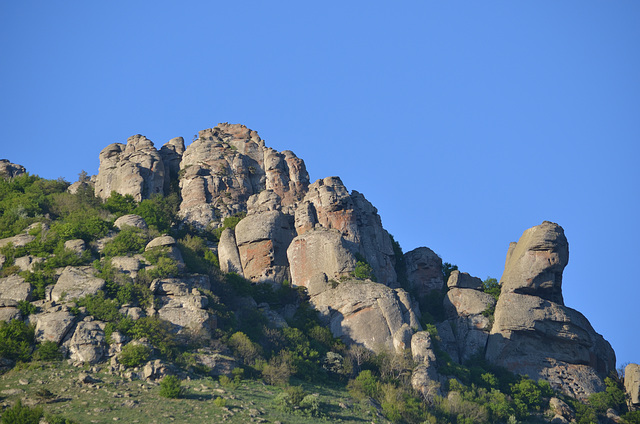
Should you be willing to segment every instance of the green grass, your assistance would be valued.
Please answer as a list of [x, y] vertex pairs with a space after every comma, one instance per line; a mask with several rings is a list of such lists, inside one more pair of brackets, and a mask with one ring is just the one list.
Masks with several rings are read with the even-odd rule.
[[[377, 415], [370, 405], [353, 400], [344, 388], [312, 385], [299, 382], [307, 393], [318, 393], [324, 414], [324, 418], [310, 417], [280, 411], [275, 408], [273, 400], [284, 389], [266, 385], [260, 381], [244, 380], [235, 389], [223, 388], [216, 379], [191, 375], [189, 380], [183, 380], [184, 394], [179, 399], [167, 399], [159, 395], [160, 385], [139, 380], [128, 381], [120, 376], [107, 373], [102, 370], [89, 373], [100, 382], [86, 385], [78, 383], [78, 373], [88, 372], [88, 368], [76, 368], [64, 363], [42, 363], [34, 362], [20, 369], [15, 368], [0, 377], [0, 400], [3, 409], [13, 405], [19, 398], [27, 406], [41, 406], [45, 412], [55, 414], [80, 423], [111, 423], [115, 422], [136, 423], [241, 423], [254, 422], [292, 424], [315, 423], [319, 421], [350, 423], [387, 423]], [[37, 391], [48, 390], [56, 396], [47, 400], [37, 396]], [[216, 406], [216, 398], [224, 398], [225, 407]], [[19, 380], [27, 380], [29, 384], [21, 385]], [[97, 368], [108, 368], [103, 364]]]

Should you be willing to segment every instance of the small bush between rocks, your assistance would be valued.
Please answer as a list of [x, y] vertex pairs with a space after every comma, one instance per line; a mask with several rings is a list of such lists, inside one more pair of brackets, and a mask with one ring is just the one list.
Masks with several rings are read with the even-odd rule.
[[123, 364], [125, 367], [132, 368], [141, 365], [147, 361], [151, 354], [151, 349], [145, 345], [139, 344], [131, 344], [131, 343], [124, 346], [121, 353], [119, 357], [119, 362]]
[[33, 355], [33, 359], [41, 361], [59, 361], [63, 359], [63, 356], [56, 342], [50, 341], [45, 341], [39, 345]]
[[179, 398], [184, 390], [181, 385], [181, 381], [177, 376], [171, 375], [167, 375], [160, 383], [160, 396], [167, 398]]

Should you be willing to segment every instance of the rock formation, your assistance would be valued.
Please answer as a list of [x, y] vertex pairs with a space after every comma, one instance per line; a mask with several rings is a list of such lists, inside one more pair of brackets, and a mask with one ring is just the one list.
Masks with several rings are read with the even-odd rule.
[[280, 152], [267, 148], [256, 132], [241, 125], [220, 124], [214, 128], [200, 131], [198, 139], [186, 148], [180, 163], [181, 174], [180, 183], [182, 201], [180, 210], [183, 217], [188, 221], [204, 227], [223, 218], [245, 211], [248, 197], [264, 190], [271, 190], [281, 198], [283, 206], [293, 205], [303, 197], [309, 182], [309, 178], [303, 161], [290, 152]]
[[104, 199], [110, 197], [112, 190], [124, 195], [131, 195], [138, 202], [155, 194], [164, 194], [165, 173], [164, 164], [161, 156], [152, 142], [140, 134], [129, 137], [126, 145], [121, 143], [115, 143], [108, 146], [100, 152], [100, 166], [95, 185], [95, 195]]
[[12, 163], [8, 160], [4, 159], [0, 159], [0, 178], [10, 179], [21, 175], [26, 173], [26, 169], [21, 165], [16, 164]]
[[632, 363], [625, 366], [625, 372], [624, 383], [626, 392], [628, 395], [628, 400], [629, 410], [636, 411], [640, 410], [640, 365]]
[[518, 242], [510, 246], [501, 282], [502, 290], [495, 312], [495, 320], [487, 346], [486, 356], [488, 360], [521, 374], [527, 374], [533, 379], [545, 378], [556, 388], [575, 397], [583, 398], [604, 388], [603, 379], [615, 366], [615, 355], [608, 342], [595, 332], [586, 318], [577, 311], [564, 306], [561, 288], [563, 270], [568, 261], [568, 244], [560, 225], [545, 221], [540, 225], [526, 230]]

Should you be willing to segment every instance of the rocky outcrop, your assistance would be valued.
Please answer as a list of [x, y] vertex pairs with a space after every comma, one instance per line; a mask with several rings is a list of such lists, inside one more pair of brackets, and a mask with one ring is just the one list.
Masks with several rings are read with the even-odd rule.
[[436, 357], [432, 340], [430, 334], [425, 331], [419, 331], [414, 334], [411, 340], [411, 349], [413, 361], [417, 364], [412, 373], [411, 383], [413, 388], [426, 400], [431, 400], [437, 395], [442, 395], [440, 379], [436, 369]]
[[18, 275], [13, 275], [4, 278], [0, 278], [0, 298], [18, 301], [27, 301], [31, 300], [31, 295], [32, 289], [31, 285]]
[[200, 131], [198, 139], [188, 146], [182, 157], [180, 185], [182, 198], [180, 213], [187, 220], [203, 227], [220, 219], [246, 210], [246, 204], [249, 197], [266, 189], [271, 190], [281, 198], [283, 207], [293, 205], [303, 197], [308, 185], [309, 179], [304, 162], [289, 151], [280, 153], [266, 147], [256, 132], [249, 129], [242, 125], [220, 124], [216, 128]]
[[420, 247], [408, 252], [404, 256], [406, 267], [409, 286], [418, 297], [422, 297], [434, 290], [443, 290], [444, 284], [442, 270], [442, 260], [437, 254], [427, 247]]
[[222, 233], [218, 245], [218, 256], [221, 270], [226, 273], [232, 272], [244, 277], [240, 256], [237, 245], [234, 230], [230, 228], [226, 228]]
[[51, 299], [56, 302], [61, 301], [68, 301], [74, 299], [79, 299], [88, 295], [93, 295], [104, 288], [105, 284], [105, 280], [94, 276], [96, 271], [93, 267], [89, 266], [76, 267], [68, 266], [63, 271], [55, 285], [51, 293]]
[[207, 338], [211, 337], [211, 333], [216, 327], [216, 317], [210, 314], [206, 309], [208, 302], [207, 297], [201, 294], [199, 290], [210, 290], [211, 286], [208, 276], [202, 275], [193, 275], [180, 278], [170, 278], [154, 280], [150, 288], [155, 295], [159, 306], [157, 313], [160, 318], [172, 323], [178, 333], [187, 331]]
[[320, 227], [312, 231], [307, 231], [293, 239], [287, 251], [288, 260], [290, 265], [292, 281], [294, 285], [307, 287], [312, 294], [315, 290], [310, 283], [317, 277], [338, 281], [343, 277], [348, 277], [355, 267], [356, 263], [355, 257], [349, 249], [349, 245], [338, 230], [330, 230]]
[[516, 244], [512, 243], [508, 251], [504, 274], [501, 280], [502, 290], [495, 312], [495, 320], [487, 346], [486, 355], [487, 359], [514, 372], [528, 375], [534, 379], [545, 378], [556, 388], [574, 397], [583, 398], [604, 388], [603, 379], [615, 366], [615, 355], [608, 342], [595, 332], [586, 318], [577, 311], [564, 306], [561, 289], [562, 272], [568, 261], [568, 244], [562, 228], [555, 223], [546, 222], [527, 230]]
[[0, 298], [0, 322], [6, 322], [10, 321], [14, 319], [21, 319], [21, 314], [18, 308], [18, 302], [14, 300], [10, 299], [4, 299]]
[[64, 305], [58, 305], [47, 310], [43, 313], [36, 315], [35, 320], [35, 337], [37, 342], [51, 341], [57, 344], [61, 344], [68, 332], [73, 326], [75, 322], [75, 318], [70, 312], [68, 307]]
[[625, 368], [624, 383], [626, 392], [628, 395], [628, 405], [630, 410], [635, 411], [640, 410], [640, 365], [634, 363], [630, 363]]
[[235, 238], [244, 277], [254, 282], [281, 282], [290, 278], [287, 256], [287, 248], [295, 236], [292, 217], [279, 211], [268, 211], [246, 215], [235, 227]]
[[26, 169], [21, 165], [16, 164], [12, 163], [8, 160], [4, 159], [0, 159], [0, 178], [10, 179], [24, 174], [26, 173]]
[[100, 362], [105, 356], [106, 350], [106, 346], [104, 330], [105, 323], [98, 321], [94, 321], [91, 317], [87, 317], [84, 321], [78, 323], [72, 337], [66, 344], [70, 358], [75, 364], [92, 364]]
[[407, 325], [410, 329], [420, 329], [419, 318], [419, 313], [415, 304], [404, 290], [390, 288], [381, 284], [368, 281], [358, 281], [351, 280], [335, 284], [325, 283], [324, 290], [311, 296], [311, 302], [320, 313], [334, 335], [349, 343], [356, 343], [378, 352], [385, 350], [395, 350], [394, 340], [404, 339], [397, 332], [404, 332], [403, 325]]
[[147, 229], [148, 227], [145, 221], [141, 216], [133, 214], [128, 214], [122, 216], [115, 220], [114, 226], [121, 230], [127, 226], [134, 227], [140, 229]]
[[395, 261], [392, 243], [389, 235], [383, 228], [376, 208], [359, 193], [355, 191], [350, 195], [341, 180], [337, 177], [328, 177], [315, 182], [310, 186], [302, 204], [296, 209], [295, 222], [297, 234], [302, 235], [309, 230], [318, 226], [328, 229], [337, 229], [347, 243], [349, 250], [362, 256], [371, 266], [378, 281], [391, 287], [397, 287], [397, 276], [393, 265]]
[[185, 146], [183, 137], [177, 137], [170, 140], [170, 141], [163, 145], [159, 152], [163, 162], [165, 170], [165, 182], [164, 180], [165, 193], [169, 188], [172, 180], [178, 180], [180, 168], [180, 163], [185, 150]]
[[115, 143], [108, 146], [100, 152], [100, 165], [95, 184], [95, 195], [103, 199], [109, 198], [113, 190], [122, 195], [131, 195], [138, 202], [155, 194], [164, 194], [165, 174], [164, 164], [161, 156], [154, 146], [153, 142], [140, 134], [129, 137], [126, 145], [121, 143]]

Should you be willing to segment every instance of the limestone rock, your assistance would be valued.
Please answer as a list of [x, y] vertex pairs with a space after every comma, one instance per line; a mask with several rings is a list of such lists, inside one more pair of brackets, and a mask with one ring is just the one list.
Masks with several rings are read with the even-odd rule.
[[129, 215], [124, 215], [120, 217], [114, 222], [114, 226], [121, 230], [126, 226], [129, 226], [141, 229], [147, 229], [148, 227], [145, 221], [141, 216], [133, 214], [127, 214]]
[[534, 295], [561, 305], [565, 304], [562, 297], [562, 273], [568, 262], [569, 256], [568, 243], [563, 230], [558, 224], [546, 221], [525, 231], [518, 242], [510, 247], [507, 257], [504, 273], [501, 278], [502, 292], [511, 292]]
[[218, 246], [218, 253], [220, 268], [223, 272], [228, 273], [233, 272], [241, 276], [244, 276], [240, 256], [236, 242], [234, 229], [227, 228], [222, 232]]
[[453, 288], [448, 291], [443, 303], [448, 319], [455, 318], [461, 316], [478, 315], [496, 304], [496, 300], [490, 295], [478, 290], [459, 288]]
[[198, 334], [206, 338], [211, 338], [211, 332], [216, 328], [216, 317], [212, 315], [205, 309], [207, 305], [207, 298], [199, 293], [199, 289], [207, 291], [211, 288], [208, 276], [200, 275], [194, 275], [180, 278], [170, 278], [154, 280], [150, 288], [155, 295], [159, 305], [158, 317], [173, 323], [178, 333], [186, 331]]
[[468, 273], [462, 273], [458, 270], [453, 270], [451, 273], [447, 282], [447, 286], [450, 288], [469, 289], [478, 290], [482, 290], [483, 286], [483, 281], [479, 278], [470, 276]]
[[354, 254], [349, 249], [349, 243], [343, 238], [338, 230], [329, 230], [321, 227], [312, 231], [307, 231], [293, 239], [287, 250], [288, 259], [293, 284], [298, 286], [309, 287], [313, 279], [319, 276], [325, 276], [324, 281], [328, 279], [337, 281], [347, 276], [355, 269], [356, 261]]
[[302, 204], [296, 210], [295, 224], [297, 233], [302, 235], [311, 229], [320, 226], [324, 228], [338, 230], [342, 236], [348, 243], [351, 251], [362, 255], [372, 268], [378, 281], [391, 287], [397, 287], [397, 276], [393, 265], [395, 260], [390, 236], [383, 228], [376, 208], [359, 193], [355, 191], [350, 195], [340, 179], [336, 177], [329, 177], [317, 181], [311, 184]]
[[164, 362], [158, 359], [151, 361], [147, 362], [143, 368], [142, 373], [143, 378], [148, 381], [153, 381], [162, 380], [166, 376], [171, 374], [175, 371], [171, 365]]
[[414, 333], [411, 342], [411, 351], [414, 362], [419, 363], [434, 364], [436, 360], [433, 343], [430, 334], [426, 331], [421, 331]]
[[0, 321], [8, 322], [14, 319], [21, 319], [21, 314], [18, 308], [18, 302], [14, 300], [10, 299], [4, 299], [0, 298]]
[[26, 173], [26, 169], [21, 165], [11, 163], [8, 159], [0, 159], [0, 178], [10, 179], [22, 175]]
[[136, 277], [139, 270], [143, 268], [143, 263], [147, 260], [141, 255], [135, 255], [133, 256], [120, 256], [111, 258], [111, 266], [116, 270], [128, 275], [132, 278]]
[[569, 405], [563, 401], [556, 397], [552, 397], [549, 401], [549, 406], [552, 412], [555, 414], [554, 419], [558, 419], [559, 418], [563, 420], [567, 423], [573, 421], [575, 417], [575, 413]]
[[13, 275], [4, 278], [0, 278], [0, 298], [18, 301], [27, 301], [31, 300], [31, 295], [32, 289], [30, 283], [25, 282], [24, 278], [17, 275]]
[[33, 271], [36, 265], [44, 262], [44, 258], [32, 256], [31, 255], [27, 255], [22, 257], [14, 259], [14, 265], [18, 266], [21, 271]]
[[165, 180], [164, 185], [166, 191], [170, 186], [172, 178], [177, 180], [180, 169], [180, 165], [185, 149], [184, 139], [181, 137], [176, 137], [163, 145], [159, 152], [163, 162], [165, 170]]
[[346, 281], [338, 284], [335, 288], [331, 288], [311, 297], [311, 302], [321, 313], [335, 337], [341, 338], [348, 343], [355, 343], [363, 345], [367, 348], [375, 351], [394, 350], [394, 335], [406, 324], [411, 328], [421, 329], [414, 304], [408, 302], [408, 297], [403, 289], [392, 289], [381, 284], [368, 281]]
[[404, 323], [393, 335], [393, 345], [396, 352], [401, 352], [405, 350], [410, 350], [411, 346], [411, 342], [414, 332], [408, 324]]
[[609, 343], [596, 333], [586, 318], [577, 311], [564, 306], [561, 289], [562, 272], [568, 260], [568, 244], [561, 226], [546, 221], [541, 225], [526, 230], [516, 245], [511, 245], [507, 255], [505, 269], [502, 279], [502, 291], [495, 310], [495, 319], [486, 350], [487, 359], [516, 373], [527, 374], [534, 379], [545, 378], [553, 387], [582, 400], [593, 393], [604, 389], [603, 379], [615, 368], [615, 355]]
[[404, 256], [407, 272], [407, 277], [409, 285], [416, 293], [420, 298], [435, 290], [442, 290], [444, 285], [442, 270], [442, 260], [437, 254], [427, 247], [420, 247], [408, 252]]
[[57, 306], [35, 316], [35, 337], [37, 342], [51, 341], [57, 344], [61, 344], [67, 334], [75, 322], [75, 318], [70, 312], [68, 308], [64, 306]]
[[308, 176], [304, 163], [291, 152], [279, 153], [265, 146], [258, 134], [242, 125], [219, 124], [216, 128], [200, 131], [198, 139], [188, 146], [182, 156], [180, 186], [183, 201], [181, 205], [180, 213], [186, 220], [204, 227], [211, 222], [246, 210], [246, 204], [249, 197], [264, 190], [271, 190], [281, 198], [283, 206], [293, 205], [303, 197], [308, 185]]
[[64, 248], [75, 252], [79, 255], [81, 255], [86, 249], [86, 245], [83, 239], [75, 239], [73, 240], [67, 240], [64, 244]]
[[85, 364], [92, 364], [100, 362], [106, 354], [106, 347], [104, 331], [105, 324], [101, 322], [86, 319], [77, 325], [72, 337], [68, 343], [68, 347], [70, 355], [70, 359], [76, 363]]
[[31, 242], [35, 240], [36, 237], [25, 232], [26, 233], [16, 235], [16, 236], [0, 239], [0, 247], [4, 247], [10, 243], [15, 247], [22, 247]]
[[89, 182], [81, 181], [77, 181], [73, 183], [67, 188], [67, 192], [74, 195], [84, 190], [88, 190], [94, 186]]
[[147, 251], [156, 247], [169, 247], [174, 246], [178, 243], [176, 241], [173, 237], [166, 235], [158, 237], [157, 237], [152, 240], [146, 245], [145, 250], [146, 251]]
[[105, 280], [95, 277], [95, 269], [90, 266], [75, 267], [67, 266], [63, 271], [55, 285], [51, 293], [51, 299], [56, 302], [64, 300], [78, 299], [87, 295], [93, 295], [104, 288], [105, 284]]
[[240, 221], [235, 228], [235, 235], [244, 277], [255, 282], [281, 282], [289, 278], [289, 268], [287, 258], [287, 249], [294, 236], [293, 221], [292, 217], [279, 211], [269, 211], [249, 215]]
[[164, 164], [161, 156], [150, 140], [140, 134], [129, 137], [126, 145], [119, 143], [115, 143], [108, 146], [100, 152], [100, 166], [95, 185], [95, 195], [103, 199], [107, 199], [113, 190], [123, 195], [132, 195], [137, 202], [150, 197], [151, 195], [164, 192], [164, 185], [165, 175]]
[[441, 384], [435, 366], [429, 366], [425, 364], [420, 364], [412, 371], [411, 384], [414, 390], [416, 390], [421, 395], [424, 400], [431, 401], [436, 396], [442, 396]]
[[629, 395], [628, 401], [629, 409], [635, 411], [640, 410], [640, 365], [633, 363], [631, 363], [626, 366], [625, 371], [625, 376], [624, 381], [626, 393]]

